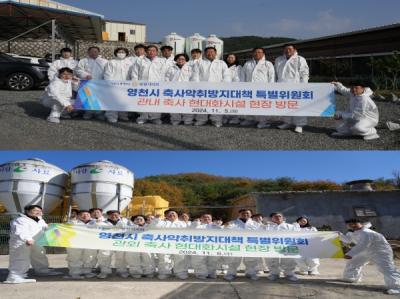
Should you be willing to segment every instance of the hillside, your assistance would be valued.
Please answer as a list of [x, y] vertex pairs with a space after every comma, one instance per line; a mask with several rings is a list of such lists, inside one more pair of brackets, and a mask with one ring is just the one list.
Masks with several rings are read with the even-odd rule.
[[271, 37], [247, 36], [241, 36], [239, 37], [231, 37], [221, 38], [224, 42], [224, 53], [227, 54], [231, 52], [248, 49], [256, 47], [260, 47], [265, 46], [293, 41], [295, 39], [283, 37]]
[[[215, 176], [202, 173], [187, 173], [189, 174], [165, 175], [152, 176], [136, 180], [134, 192], [135, 196], [155, 195], [159, 195], [169, 201], [171, 206], [197, 206], [201, 205], [218, 206], [230, 205], [231, 200], [240, 196], [253, 192], [287, 191], [326, 190], [341, 190], [347, 188], [344, 185], [330, 181], [323, 180], [313, 181], [297, 181], [288, 177], [273, 179], [256, 180], [247, 178], [239, 178]], [[379, 179], [375, 181], [374, 188], [378, 190], [395, 188], [395, 184], [394, 180], [386, 179]]]

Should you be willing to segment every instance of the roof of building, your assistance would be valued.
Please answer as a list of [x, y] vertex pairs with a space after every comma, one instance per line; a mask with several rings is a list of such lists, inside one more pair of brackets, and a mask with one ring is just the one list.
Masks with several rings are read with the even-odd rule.
[[[44, 0], [0, 0], [0, 40], [7, 40], [54, 19], [56, 22], [58, 36], [68, 41], [81, 40], [102, 41], [102, 27], [104, 16], [93, 12], [62, 4], [54, 1]], [[51, 33], [51, 24], [49, 23], [39, 29], [35, 30], [24, 36], [26, 38], [47, 39]]]
[[146, 26], [146, 24], [134, 22], [126, 21], [117, 20], [105, 19], [104, 22], [113, 23], [124, 24], [135, 25]]

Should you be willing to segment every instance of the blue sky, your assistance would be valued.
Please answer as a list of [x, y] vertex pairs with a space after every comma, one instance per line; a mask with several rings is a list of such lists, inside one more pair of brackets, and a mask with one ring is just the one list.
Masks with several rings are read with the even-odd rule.
[[137, 178], [151, 175], [164, 174], [172, 174], [192, 172], [202, 172], [217, 175], [225, 176], [259, 178], [275, 178], [285, 176], [301, 179], [315, 180], [320, 179], [329, 179], [340, 183], [354, 179], [369, 178], [375, 179], [381, 177], [392, 178], [392, 170], [400, 170], [400, 152], [348, 151], [323, 152], [315, 151], [288, 152], [284, 151], [276, 152], [238, 152], [234, 151], [222, 152], [215, 151], [201, 152], [186, 151], [182, 152], [168, 151], [139, 151], [135, 152], [123, 151], [44, 151], [2, 151], [0, 157], [0, 164], [14, 160], [36, 157], [58, 166], [68, 171], [78, 164], [102, 160], [109, 160], [122, 165], [132, 170]]
[[274, 0], [248, 0], [244, 1], [216, 0], [181, 1], [175, 0], [164, 1], [159, 0], [147, 1], [117, 0], [60, 0], [59, 2], [75, 6], [105, 15], [105, 18], [143, 23], [148, 24], [148, 41], [160, 41], [162, 37], [171, 32], [176, 32], [187, 37], [196, 31], [205, 35], [214, 33], [222, 37], [247, 35], [272, 36], [284, 36], [298, 38], [306, 38], [315, 37], [389, 24], [400, 21], [400, 0], [338, 0], [332, 1], [310, 0], [288, 0], [284, 1]]

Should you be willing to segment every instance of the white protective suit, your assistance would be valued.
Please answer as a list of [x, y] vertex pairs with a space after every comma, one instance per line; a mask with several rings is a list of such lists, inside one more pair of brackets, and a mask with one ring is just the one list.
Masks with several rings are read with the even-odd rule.
[[[275, 61], [275, 68], [276, 72], [277, 82], [282, 83], [308, 83], [309, 79], [309, 68], [306, 59], [296, 53], [288, 59], [285, 55], [278, 57]], [[300, 127], [307, 125], [307, 117], [284, 117], [284, 122], [289, 125], [292, 125]]]
[[[231, 74], [225, 62], [221, 60], [217, 59], [211, 61], [207, 59], [202, 59], [193, 65], [194, 72], [193, 81], [198, 82], [231, 82], [232, 80]], [[203, 114], [195, 115], [196, 125], [204, 125], [208, 120], [208, 115]], [[223, 115], [211, 115], [210, 119], [215, 126], [222, 126], [223, 122]]]
[[347, 111], [341, 112], [342, 111], [336, 112], [341, 115], [343, 119], [337, 127], [338, 133], [345, 135], [356, 135], [365, 137], [377, 134], [375, 127], [378, 125], [379, 119], [379, 113], [376, 105], [371, 98], [373, 91], [367, 87], [362, 95], [356, 96], [351, 93], [349, 88], [344, 87], [340, 82], [336, 87], [336, 90], [341, 94], [349, 97], [350, 101]]
[[[113, 255], [115, 259], [115, 267], [118, 275], [123, 276], [128, 276], [128, 272], [126, 263], [125, 258], [125, 252], [121, 251], [115, 251], [99, 250], [97, 260], [98, 258], [98, 264], [100, 268], [101, 274], [107, 275], [112, 273], [111, 263]], [[125, 218], [121, 218], [115, 225], [107, 219], [102, 223], [96, 225], [101, 226], [112, 226], [124, 229], [128, 227], [128, 222]]]
[[[139, 278], [143, 275], [147, 277], [153, 277], [155, 270], [155, 266], [153, 257], [151, 253], [143, 252], [126, 252], [125, 255], [126, 262], [129, 268], [130, 275], [134, 278]], [[129, 223], [128, 228], [140, 228], [142, 227], [132, 223]], [[148, 225], [146, 225], [142, 228], [144, 228]]]
[[11, 283], [15, 283], [24, 279], [25, 279], [31, 264], [36, 274], [45, 274], [49, 272], [48, 266], [49, 265], [45, 250], [43, 247], [34, 243], [30, 246], [26, 246], [26, 241], [33, 240], [35, 243], [42, 235], [48, 226], [42, 218], [37, 222], [24, 214], [19, 214], [21, 215], [10, 223], [11, 227], [9, 245], [9, 273], [6, 282]]
[[[313, 274], [318, 274], [318, 268], [320, 264], [320, 262], [318, 258], [303, 258], [297, 259], [296, 262], [300, 272], [303, 272]], [[305, 232], [314, 232], [319, 231], [314, 227], [300, 227], [300, 231]]]
[[63, 68], [69, 68], [74, 71], [78, 64], [78, 60], [77, 62], [74, 58], [65, 59], [61, 57], [61, 58], [57, 60], [50, 64], [50, 66], [48, 70], [48, 75], [49, 81], [51, 81], [58, 77], [58, 71]]
[[41, 103], [46, 107], [52, 109], [48, 118], [49, 121], [54, 120], [59, 120], [60, 117], [65, 108], [71, 105], [75, 102], [72, 99], [73, 94], [72, 91], [78, 89], [78, 83], [71, 81], [65, 81], [55, 77], [46, 88], [44, 93], [41, 99]]
[[[243, 67], [242, 72], [242, 77], [244, 82], [256, 82], [275, 83], [275, 72], [273, 64], [267, 60], [266, 61], [265, 56], [257, 62], [255, 59], [248, 60]], [[250, 121], [255, 120], [259, 123], [259, 128], [263, 128], [267, 126], [269, 122], [269, 117], [265, 116], [258, 116], [254, 117], [250, 116], [245, 116], [244, 119], [245, 119], [244, 124]]]
[[170, 67], [175, 65], [176, 63], [174, 59], [175, 58], [172, 54], [169, 58], [164, 58], [165, 60], [165, 67], [167, 71]]
[[[180, 68], [176, 65], [175, 64], [169, 67], [165, 75], [165, 81], [170, 82], [188, 82], [192, 80], [193, 74], [193, 68], [187, 63], [181, 68]], [[194, 116], [193, 114], [182, 114], [174, 113], [176, 114], [171, 114], [171, 122], [173, 125], [177, 125], [181, 123], [183, 121], [185, 125], [192, 125]]]
[[[93, 277], [92, 273], [92, 269], [95, 268], [97, 261], [97, 250], [88, 249], [67, 248], [67, 258], [69, 273], [70, 276], [75, 278], [81, 275], [86, 275], [89, 277]], [[96, 225], [95, 221], [92, 220], [87, 223], [78, 220], [76, 221], [69, 221], [70, 224], [91, 227], [95, 227]]]
[[[294, 276], [294, 272], [296, 267], [296, 260], [289, 258], [266, 258], [266, 262], [269, 269], [271, 275], [275, 275], [279, 276], [282, 271], [286, 277]], [[299, 231], [300, 229], [299, 225], [295, 224], [289, 224], [285, 222], [278, 224], [270, 222], [270, 223], [266, 224], [265, 229], [268, 231]]]
[[[166, 61], [164, 58], [156, 57], [151, 61], [148, 57], [144, 57], [144, 58], [136, 60], [136, 63], [132, 67], [130, 76], [133, 81], [141, 80], [151, 82], [161, 82], [165, 80], [166, 65]], [[150, 121], [156, 124], [161, 124], [161, 113], [141, 113], [137, 120], [137, 123], [142, 124], [148, 121]]]
[[[157, 254], [158, 258], [158, 272], [159, 278], [170, 276], [173, 270], [175, 276], [181, 279], [186, 279], [188, 276], [188, 265], [187, 260], [185, 256], [177, 255], [161, 254]], [[187, 224], [183, 221], [177, 220], [173, 222], [166, 220], [156, 220], [149, 226], [156, 228], [187, 228]]]
[[[216, 278], [216, 273], [220, 257], [206, 256], [200, 256], [193, 255], [191, 258], [191, 264], [194, 269], [195, 276], [201, 279], [204, 279], [208, 277], [212, 278]], [[222, 229], [222, 227], [213, 223], [209, 224], [204, 224], [199, 221], [193, 221], [190, 228], [197, 229]]]
[[365, 227], [356, 231], [351, 234], [351, 239], [355, 241], [356, 245], [348, 252], [345, 254], [352, 257], [352, 259], [348, 261], [344, 270], [343, 276], [345, 280], [353, 282], [358, 282], [362, 280], [362, 268], [370, 261], [375, 263], [379, 272], [383, 273], [386, 287], [390, 289], [400, 290], [400, 273], [396, 268], [393, 261], [393, 252], [391, 247], [383, 235]]
[[[75, 70], [77, 77], [83, 80], [86, 80], [87, 76], [91, 75], [93, 80], [104, 80], [104, 70], [108, 61], [100, 56], [95, 59], [90, 58], [90, 57], [80, 60]], [[94, 116], [99, 117], [97, 118], [103, 117], [103, 113], [99, 111], [85, 111], [84, 115], [84, 119], [90, 119]]]
[[[118, 80], [125, 81], [130, 79], [130, 73], [132, 66], [132, 60], [128, 57], [122, 59], [115, 59], [111, 60], [106, 64], [104, 72], [104, 80]], [[111, 123], [116, 123], [119, 118], [128, 121], [128, 112], [106, 111], [105, 114], [106, 119]]]
[[[227, 225], [226, 229], [243, 230], [260, 230], [261, 226], [260, 223], [256, 222], [249, 218], [245, 223], [239, 218], [233, 221], [232, 221]], [[242, 257], [224, 257], [224, 262], [228, 267], [225, 277], [229, 280], [229, 277], [235, 277], [237, 273], [237, 270], [240, 265], [242, 261]], [[243, 262], [246, 268], [245, 271], [246, 276], [250, 277], [254, 279], [257, 275], [257, 267], [260, 262], [260, 258], [254, 257], [244, 257]]]
[[[229, 67], [228, 67], [231, 74], [232, 82], [241, 82], [243, 81], [242, 74], [242, 66], [238, 65], [233, 65]], [[239, 124], [240, 122], [240, 116], [232, 115], [228, 116], [225, 116], [227, 117], [223, 119], [225, 119], [227, 123], [232, 124]]]

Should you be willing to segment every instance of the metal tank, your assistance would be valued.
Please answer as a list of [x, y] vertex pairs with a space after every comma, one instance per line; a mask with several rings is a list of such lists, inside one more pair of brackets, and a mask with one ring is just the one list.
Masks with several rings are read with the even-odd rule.
[[174, 55], [179, 54], [185, 53], [185, 38], [181, 36], [174, 32], [172, 32], [172, 33], [164, 37], [162, 41], [162, 45], [170, 46], [174, 49], [173, 50]]

